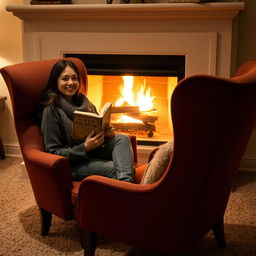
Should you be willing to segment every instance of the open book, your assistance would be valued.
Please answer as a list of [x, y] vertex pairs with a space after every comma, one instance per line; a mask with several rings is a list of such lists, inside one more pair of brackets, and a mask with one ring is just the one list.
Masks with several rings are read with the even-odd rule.
[[94, 130], [94, 135], [95, 135], [105, 130], [105, 129], [109, 124], [110, 123], [111, 111], [112, 103], [108, 102], [104, 104], [104, 105], [101, 109], [98, 116], [96, 113], [95, 113], [79, 111], [74, 111], [73, 116], [74, 134], [73, 134], [75, 139], [85, 139], [88, 134], [93, 130]]

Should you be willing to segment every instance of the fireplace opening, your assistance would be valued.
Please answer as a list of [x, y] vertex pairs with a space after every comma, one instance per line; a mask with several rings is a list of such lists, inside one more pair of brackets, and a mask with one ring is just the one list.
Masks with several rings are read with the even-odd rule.
[[86, 54], [68, 53], [63, 56], [80, 58], [85, 64], [88, 74], [88, 98], [94, 103], [98, 110], [107, 102], [112, 102], [112, 109], [111, 122], [117, 131], [136, 136], [139, 145], [160, 145], [173, 137], [170, 104], [171, 95], [178, 82], [185, 76], [185, 56], [181, 55], [126, 55], [104, 54]]

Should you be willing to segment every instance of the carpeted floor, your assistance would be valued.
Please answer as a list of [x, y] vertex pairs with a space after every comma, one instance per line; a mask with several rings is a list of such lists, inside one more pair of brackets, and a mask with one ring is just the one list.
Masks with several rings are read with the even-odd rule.
[[[49, 236], [45, 237], [40, 237], [40, 226], [39, 213], [36, 205], [33, 196], [29, 181], [20, 168], [21, 158], [13, 158], [9, 157], [0, 161], [0, 256], [26, 256], [45, 255], [49, 256], [66, 255], [82, 256], [83, 252], [80, 246], [77, 228], [75, 221], [70, 221], [66, 222], [54, 216]], [[256, 256], [256, 172], [239, 172], [235, 183], [234, 190], [231, 195], [225, 217], [225, 230], [228, 246], [224, 249], [218, 249], [211, 232], [209, 232], [188, 256]], [[155, 252], [146, 252], [130, 246], [102, 238], [99, 238], [96, 256], [156, 256], [161, 255]]]

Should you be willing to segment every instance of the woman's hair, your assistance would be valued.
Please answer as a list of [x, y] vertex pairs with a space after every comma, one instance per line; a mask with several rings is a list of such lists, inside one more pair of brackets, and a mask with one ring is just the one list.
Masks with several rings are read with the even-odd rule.
[[[44, 97], [42, 103], [44, 106], [51, 105], [55, 105], [60, 95], [60, 93], [58, 89], [58, 78], [63, 71], [67, 66], [70, 66], [75, 72], [77, 74], [79, 83], [80, 83], [80, 77], [79, 72], [77, 67], [72, 61], [64, 59], [61, 59], [54, 65], [50, 73], [48, 81], [46, 85], [44, 93]], [[78, 90], [73, 97], [74, 101], [76, 102], [79, 92], [78, 94]]]

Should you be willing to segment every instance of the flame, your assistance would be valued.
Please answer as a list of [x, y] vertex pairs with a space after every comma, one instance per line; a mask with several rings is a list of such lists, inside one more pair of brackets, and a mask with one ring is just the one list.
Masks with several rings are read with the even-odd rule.
[[137, 96], [137, 103], [134, 104], [138, 106], [139, 106], [139, 110], [142, 111], [148, 111], [152, 109], [153, 109], [153, 101], [154, 97], [151, 97], [150, 94], [151, 91], [150, 88], [144, 93], [145, 89], [145, 84], [141, 89]]
[[117, 101], [115, 105], [118, 106], [122, 106], [126, 105], [135, 106], [135, 104], [133, 94], [133, 85], [134, 77], [132, 76], [122, 76], [123, 82], [123, 88], [120, 88], [120, 92], [121, 96]]
[[139, 110], [142, 111], [148, 111], [152, 109], [153, 109], [153, 101], [155, 97], [151, 96], [150, 97], [151, 90], [149, 87], [146, 91], [146, 81], [144, 78], [144, 83], [141, 87], [139, 93], [138, 91], [137, 96], [133, 91], [134, 77], [132, 76], [122, 76], [123, 82], [123, 86], [120, 90], [121, 97], [116, 101], [115, 105], [118, 106], [139, 106]]
[[118, 120], [117, 122], [120, 123], [143, 123], [142, 121], [131, 117], [126, 115], [122, 115]]

